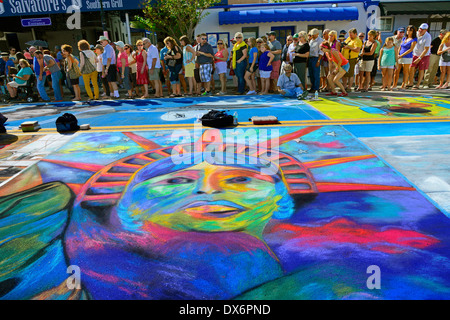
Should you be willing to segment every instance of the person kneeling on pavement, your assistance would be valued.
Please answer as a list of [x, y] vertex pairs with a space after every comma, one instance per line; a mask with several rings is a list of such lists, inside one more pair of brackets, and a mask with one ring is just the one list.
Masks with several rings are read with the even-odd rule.
[[278, 91], [282, 96], [287, 97], [295, 97], [300, 100], [305, 99], [308, 95], [308, 91], [303, 91], [303, 86], [297, 74], [292, 73], [292, 65], [286, 63], [283, 68], [284, 68], [284, 73], [279, 76], [277, 84]]

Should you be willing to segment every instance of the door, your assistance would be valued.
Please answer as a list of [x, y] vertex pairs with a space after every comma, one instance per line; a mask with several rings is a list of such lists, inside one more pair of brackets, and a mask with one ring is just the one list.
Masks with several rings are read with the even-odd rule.
[[286, 43], [286, 37], [289, 35], [294, 35], [295, 31], [295, 26], [283, 26], [281, 27], [273, 27], [272, 26], [271, 31], [275, 31], [277, 33], [276, 38], [282, 45], [283, 47]]

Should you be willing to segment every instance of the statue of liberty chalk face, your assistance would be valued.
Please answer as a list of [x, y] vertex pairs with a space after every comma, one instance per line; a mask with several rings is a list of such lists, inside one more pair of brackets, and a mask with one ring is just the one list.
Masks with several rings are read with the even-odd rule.
[[181, 231], [219, 232], [224, 231], [243, 231], [259, 237], [268, 221], [275, 215], [292, 215], [293, 204], [282, 176], [262, 174], [257, 166], [245, 165], [217, 165], [206, 162], [202, 162], [175, 171], [153, 176], [158, 170], [154, 168], [144, 169], [135, 175], [134, 179], [127, 187], [117, 206], [117, 212], [120, 219], [124, 221], [126, 227], [132, 230], [143, 228], [149, 222]]

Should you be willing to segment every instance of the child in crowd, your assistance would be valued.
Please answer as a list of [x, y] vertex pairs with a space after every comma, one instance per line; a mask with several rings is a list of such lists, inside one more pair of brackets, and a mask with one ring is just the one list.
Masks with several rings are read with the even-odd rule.
[[273, 68], [272, 66], [272, 62], [274, 58], [274, 55], [270, 52], [270, 48], [268, 44], [267, 43], [263, 43], [260, 47], [261, 54], [259, 58], [258, 64], [260, 72], [260, 76], [261, 80], [262, 88], [260, 95], [268, 94], [269, 93], [270, 85], [270, 75]]
[[382, 74], [382, 85], [381, 90], [383, 91], [392, 90], [392, 86], [393, 82], [392, 82], [394, 71], [394, 69], [397, 65], [397, 61], [398, 51], [397, 47], [394, 45], [394, 41], [393, 37], [389, 37], [385, 39], [385, 43], [380, 51], [380, 54], [378, 62], [378, 70], [381, 70]]

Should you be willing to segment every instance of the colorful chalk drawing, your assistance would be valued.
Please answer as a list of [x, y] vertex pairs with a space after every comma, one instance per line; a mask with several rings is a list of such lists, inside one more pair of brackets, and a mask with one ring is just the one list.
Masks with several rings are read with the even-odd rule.
[[308, 103], [331, 119], [348, 119], [398, 117], [446, 117], [450, 116], [450, 104], [447, 98], [426, 96], [418, 97], [403, 97], [387, 96], [381, 97], [367, 96], [348, 96], [350, 97], [324, 98], [319, 101], [312, 101]]
[[[254, 129], [248, 141], [257, 141], [249, 145], [211, 139], [214, 129], [204, 130], [198, 135], [190, 129], [191, 141], [174, 140], [170, 130], [81, 134], [24, 172], [24, 178], [13, 180], [3, 188], [14, 188], [14, 193], [0, 197], [0, 295], [2, 299], [446, 299], [450, 298], [449, 219], [403, 178], [340, 126], [287, 127], [279, 126], [279, 147], [273, 148], [273, 138], [269, 141], [262, 139], [262, 129]], [[205, 159], [204, 152], [211, 146], [218, 146], [235, 161], [221, 164]], [[381, 289], [368, 289], [367, 267], [377, 265], [381, 271]], [[69, 289], [66, 280], [73, 276], [66, 271], [69, 266], [79, 266], [81, 289]], [[174, 151], [191, 159], [190, 163], [175, 163], [171, 157]], [[261, 174], [261, 170], [276, 162], [279, 171], [271, 175]]]
[[23, 121], [38, 121], [42, 129], [55, 128], [55, 122], [58, 117], [67, 112], [74, 114], [81, 124], [88, 123], [93, 127], [114, 126], [174, 124], [191, 124], [200, 116], [212, 109], [229, 110], [232, 114], [237, 110], [240, 123], [247, 122], [252, 116], [259, 116], [276, 115], [280, 121], [323, 119], [328, 119], [305, 102], [281, 97], [276, 95], [244, 97], [238, 96], [213, 96], [209, 97], [162, 99], [108, 100], [84, 102], [68, 102], [41, 104], [27, 104], [13, 105], [2, 108], [2, 114], [9, 118], [5, 126], [7, 130], [17, 130]]

